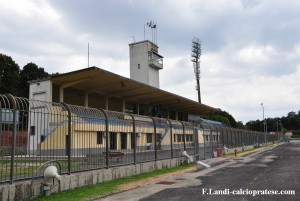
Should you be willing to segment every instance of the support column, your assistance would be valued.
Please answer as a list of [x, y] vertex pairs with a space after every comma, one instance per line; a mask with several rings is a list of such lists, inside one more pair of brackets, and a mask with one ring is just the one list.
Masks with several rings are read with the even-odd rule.
[[106, 95], [105, 100], [105, 110], [108, 110], [109, 104], [109, 99]]
[[90, 106], [88, 105], [89, 101], [89, 95], [86, 91], [85, 95], [84, 104], [85, 108], [86, 107]]
[[64, 89], [61, 85], [60, 87], [59, 96], [59, 102], [64, 102]]
[[140, 104], [137, 103], [136, 105], [137, 111], [138, 116], [140, 113]]
[[125, 113], [126, 108], [126, 104], [125, 100], [122, 100], [122, 112]]

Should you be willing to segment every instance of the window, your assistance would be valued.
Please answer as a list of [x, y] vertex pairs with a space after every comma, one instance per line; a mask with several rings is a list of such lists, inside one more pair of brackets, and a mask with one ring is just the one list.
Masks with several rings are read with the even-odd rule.
[[97, 144], [102, 144], [103, 142], [103, 132], [101, 131], [97, 131]]
[[43, 135], [41, 135], [41, 143], [44, 142], [45, 138], [45, 136]]
[[140, 64], [138, 64], [138, 69], [140, 69]]
[[127, 149], [127, 133], [121, 133], [121, 149]]
[[174, 141], [177, 142], [183, 142], [183, 134], [178, 134], [173, 137], [175, 137]]
[[[134, 140], [134, 133], [130, 133], [131, 149], [134, 149], [135, 145]], [[138, 133], [135, 133], [136, 140], [138, 137]], [[137, 142], [136, 141], [136, 143], [137, 143]]]
[[162, 134], [156, 134], [156, 140], [157, 142], [161, 142], [162, 140]]
[[193, 142], [193, 134], [189, 134], [187, 135], [186, 136], [186, 142]]
[[30, 135], [35, 135], [35, 126], [30, 126]]
[[177, 142], [183, 142], [183, 134], [178, 134], [177, 137]]
[[126, 113], [137, 114], [137, 108], [135, 103], [127, 102], [125, 104], [125, 111]]
[[152, 143], [152, 133], [147, 133], [146, 137], [147, 139], [147, 143]]
[[115, 132], [110, 132], [110, 149], [112, 150], [116, 150], [117, 148], [117, 133]]

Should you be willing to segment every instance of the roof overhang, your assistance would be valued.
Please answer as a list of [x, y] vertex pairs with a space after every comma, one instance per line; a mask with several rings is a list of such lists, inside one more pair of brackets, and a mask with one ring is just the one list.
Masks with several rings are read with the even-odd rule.
[[122, 99], [126, 101], [133, 102], [141, 104], [145, 104], [160, 105], [164, 108], [175, 111], [194, 114], [204, 114], [214, 112], [220, 110], [183, 97], [145, 84], [110, 72], [96, 67], [91, 67], [80, 70], [58, 75], [52, 78], [51, 81], [52, 83], [57, 84], [64, 88], [71, 87], [77, 88], [82, 90], [88, 93], [97, 93], [105, 95], [109, 97], [116, 97]]

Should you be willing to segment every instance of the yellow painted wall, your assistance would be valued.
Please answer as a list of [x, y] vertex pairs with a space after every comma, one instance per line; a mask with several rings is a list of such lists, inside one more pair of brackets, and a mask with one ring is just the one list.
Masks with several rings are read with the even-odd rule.
[[41, 150], [52, 149], [65, 149], [66, 147], [66, 136], [68, 132], [68, 125], [69, 124], [65, 123], [61, 125], [52, 133], [52, 134], [47, 137], [43, 143], [41, 143]]
[[[99, 122], [84, 123], [84, 120], [74, 114], [72, 114], [74, 121], [72, 122], [71, 129], [72, 134], [71, 139], [71, 148], [93, 148], [102, 147], [106, 145], [106, 139], [103, 134], [102, 144], [97, 144], [97, 131], [101, 131], [105, 132], [106, 128], [103, 121]], [[52, 107], [56, 114], [60, 111], [60, 115], [51, 115], [49, 122], [57, 122], [66, 121], [56, 129], [41, 145], [41, 149], [65, 149], [66, 143], [66, 138], [68, 125], [67, 118], [67, 111], [63, 111], [58, 107]], [[116, 124], [109, 124], [109, 132], [113, 132], [117, 133], [117, 149], [121, 149], [121, 133], [127, 133], [127, 149], [131, 149], [131, 139], [130, 135], [133, 131], [132, 124], [125, 120], [124, 119], [124, 123], [115, 121]], [[154, 128], [147, 123], [143, 123], [139, 122], [140, 126], [137, 125], [136, 129], [136, 133], [140, 133], [137, 138], [137, 146], [146, 146], [150, 144], [147, 141], [147, 133], [154, 133]], [[161, 145], [170, 145], [170, 137], [171, 131], [169, 128], [165, 136], [166, 128], [157, 128], [156, 131], [157, 134], [161, 134], [163, 138]], [[174, 135], [179, 134], [183, 134], [183, 129], [176, 129], [172, 128], [173, 138], [173, 143], [174, 143]], [[194, 130], [189, 128], [185, 129], [185, 134], [193, 134]], [[203, 143], [203, 136], [201, 132], [203, 131], [199, 130], [199, 143]], [[152, 138], [152, 144], [154, 144], [154, 135]], [[175, 142], [176, 143], [183, 143], [181, 142]]]

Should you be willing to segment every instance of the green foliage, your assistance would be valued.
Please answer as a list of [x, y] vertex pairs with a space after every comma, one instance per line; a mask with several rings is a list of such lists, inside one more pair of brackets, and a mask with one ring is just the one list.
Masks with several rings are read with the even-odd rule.
[[238, 121], [237, 124], [236, 128], [241, 129], [245, 129], [246, 128], [243, 123], [242, 121]]
[[29, 94], [29, 85], [28, 81], [30, 81], [44, 78], [49, 77], [49, 73], [45, 72], [44, 68], [38, 67], [36, 64], [32, 63], [27, 63], [23, 68], [20, 73], [20, 88], [21, 90], [19, 96], [28, 98]]
[[285, 129], [286, 128], [288, 130], [296, 130], [300, 129], [300, 111], [299, 109], [298, 113], [294, 112], [289, 112], [287, 115], [287, 117], [282, 117], [281, 120], [282, 123]]
[[[203, 118], [206, 119], [216, 121], [222, 122], [223, 123], [234, 128], [237, 128], [238, 125], [235, 119], [228, 113], [224, 111], [219, 111], [208, 115], [204, 115]], [[240, 124], [239, 126], [241, 126]]]
[[298, 130], [294, 130], [292, 131], [292, 135], [294, 135], [300, 137], [300, 129]]
[[[35, 64], [33, 63], [29, 63], [24, 66], [22, 70], [21, 71], [19, 65], [14, 62], [11, 57], [0, 53], [0, 93], [3, 94], [9, 93], [16, 96], [24, 97], [28, 98], [29, 94], [29, 85], [28, 81], [40, 79], [45, 78], [50, 76], [43, 68], [39, 67]], [[54, 74], [51, 75], [58, 75], [58, 73]]]
[[18, 95], [20, 91], [19, 88], [19, 77], [20, 69], [18, 65], [13, 61], [11, 57], [0, 53], [0, 93], [3, 94], [9, 93], [14, 95]]
[[258, 120], [254, 121], [253, 120], [248, 122], [245, 124], [246, 129], [253, 131], [263, 131], [263, 126], [262, 121]]
[[61, 75], [57, 72], [56, 73], [52, 73], [50, 76], [51, 78], [58, 77], [56, 76]]
[[[300, 131], [300, 111], [297, 112], [299, 113], [293, 112], [289, 112], [286, 117], [284, 117], [278, 118], [280, 117], [272, 118], [268, 118], [266, 119], [267, 125], [267, 131], [269, 132], [284, 131], [294, 130], [297, 134], [299, 129]], [[246, 123], [246, 125], [247, 129], [255, 131], [263, 131], [263, 121], [261, 120], [257, 120], [255, 121], [250, 121]]]

